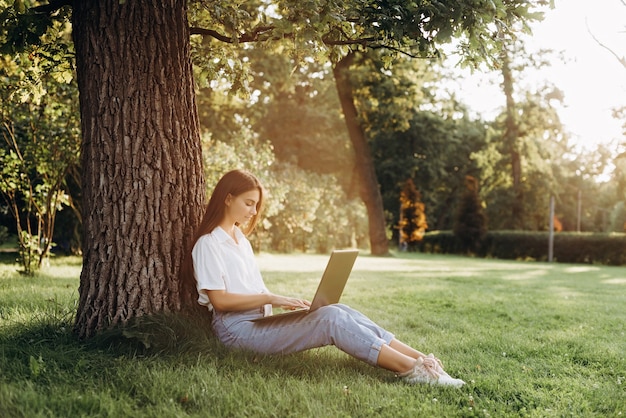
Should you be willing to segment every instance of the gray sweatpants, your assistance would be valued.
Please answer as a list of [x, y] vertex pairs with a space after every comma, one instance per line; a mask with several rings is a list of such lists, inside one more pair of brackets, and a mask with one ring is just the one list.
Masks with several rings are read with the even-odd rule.
[[288, 354], [323, 346], [334, 345], [349, 355], [373, 365], [377, 365], [377, 360], [382, 346], [391, 342], [395, 336], [373, 322], [363, 314], [343, 304], [334, 304], [320, 308], [309, 314], [260, 323], [250, 321], [262, 315], [258, 310], [239, 312], [213, 312], [213, 328], [221, 342], [228, 347], [244, 349], [263, 354]]

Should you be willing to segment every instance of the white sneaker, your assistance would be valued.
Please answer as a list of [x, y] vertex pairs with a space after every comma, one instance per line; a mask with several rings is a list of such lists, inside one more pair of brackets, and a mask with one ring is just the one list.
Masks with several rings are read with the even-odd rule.
[[417, 359], [413, 368], [407, 372], [398, 375], [403, 381], [409, 384], [423, 383], [432, 384], [436, 383], [438, 379], [439, 375], [436, 371], [426, 365], [423, 358]]
[[416, 384], [420, 383], [433, 384], [437, 384], [445, 386], [462, 387], [465, 383], [463, 380], [450, 377], [443, 369], [439, 360], [435, 358], [431, 353], [425, 358], [421, 358], [417, 359], [414, 368], [405, 373], [398, 375], [402, 380], [409, 384]]
[[429, 361], [433, 362], [435, 370], [439, 373], [439, 378], [437, 383], [443, 385], [447, 385], [456, 387], [460, 387], [466, 384], [463, 380], [459, 379], [452, 378], [443, 368], [442, 362], [431, 353], [425, 357], [424, 363], [428, 363]]
[[440, 385], [448, 386], [452, 386], [458, 388], [459, 388], [466, 384], [463, 380], [450, 377], [447, 373], [445, 374], [440, 376], [437, 381], [436, 383]]

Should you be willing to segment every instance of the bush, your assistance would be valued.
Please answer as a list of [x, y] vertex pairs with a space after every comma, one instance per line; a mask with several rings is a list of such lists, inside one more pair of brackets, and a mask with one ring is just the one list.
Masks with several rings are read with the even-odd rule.
[[570, 233], [555, 235], [554, 253], [554, 257], [557, 261], [573, 263], [583, 263], [613, 265], [626, 265], [626, 234], [622, 233], [597, 234], [589, 233], [582, 234]]
[[[567, 263], [601, 264], [608, 265], [626, 265], [626, 234], [620, 233], [555, 233], [554, 238], [553, 256], [555, 261]], [[549, 232], [545, 231], [541, 232], [533, 231], [491, 231], [486, 234], [481, 243], [481, 250], [477, 256], [504, 259], [548, 261]], [[463, 246], [461, 241], [455, 237], [452, 231], [433, 231], [425, 234], [424, 238], [418, 246], [418, 251], [430, 253], [463, 254]]]
[[421, 241], [416, 246], [418, 251], [428, 253], [459, 254], [463, 252], [462, 241], [456, 237], [452, 231], [432, 231], [426, 233]]

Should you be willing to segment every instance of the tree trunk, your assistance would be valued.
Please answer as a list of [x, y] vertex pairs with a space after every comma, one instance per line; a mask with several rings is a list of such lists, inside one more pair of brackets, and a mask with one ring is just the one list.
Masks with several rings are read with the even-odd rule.
[[511, 207], [512, 225], [512, 229], [523, 229], [523, 198], [521, 157], [519, 141], [519, 132], [516, 111], [516, 105], [513, 96], [513, 75], [511, 70], [508, 52], [505, 47], [502, 54], [502, 66], [503, 82], [502, 84], [506, 99], [506, 115], [504, 141], [508, 149], [511, 163], [513, 188], [513, 201]]
[[389, 243], [386, 235], [385, 220], [382, 199], [376, 175], [370, 148], [358, 119], [349, 74], [349, 68], [355, 56], [351, 53], [338, 62], [333, 69], [338, 94], [348, 131], [355, 153], [355, 157], [359, 181], [359, 192], [368, 213], [370, 246], [372, 255], [387, 255], [389, 251]]
[[199, 221], [205, 195], [197, 112], [195, 100], [185, 0], [146, 1], [86, 0], [74, 2], [73, 23], [82, 128], [83, 256], [75, 330], [81, 338], [89, 337], [104, 328], [124, 323], [131, 318], [153, 313], [179, 311], [193, 298], [189, 288], [179, 284], [178, 273], [193, 230]]

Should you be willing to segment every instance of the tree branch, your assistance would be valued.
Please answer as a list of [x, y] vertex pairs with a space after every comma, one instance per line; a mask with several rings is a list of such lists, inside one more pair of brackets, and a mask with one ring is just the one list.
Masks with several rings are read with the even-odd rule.
[[[242, 34], [236, 38], [237, 43], [255, 42], [260, 41], [260, 37], [268, 32], [270, 32], [276, 27], [272, 26], [264, 26], [255, 28], [252, 32]], [[211, 29], [207, 29], [195, 27], [190, 27], [190, 35], [195, 35], [208, 36], [218, 40], [222, 42], [229, 43], [235, 43], [235, 39], [223, 34]]]
[[[609, 47], [604, 44], [599, 40], [597, 39], [590, 29], [586, 21], [587, 30], [588, 32], [596, 43], [601, 47], [605, 49], [610, 53], [620, 62], [622, 66], [626, 69], [626, 57], [621, 57]], [[626, 7], [626, 0], [622, 0], [622, 2]]]
[[[261, 36], [270, 32], [276, 27], [272, 26], [263, 26], [254, 29], [251, 33], [244, 33], [235, 38], [223, 34], [215, 30], [196, 27], [190, 27], [190, 35], [208, 36], [222, 42], [231, 44], [236, 43], [245, 43], [262, 41]], [[350, 39], [342, 30], [341, 34], [347, 39], [339, 40], [334, 40], [330, 39], [330, 33], [322, 37], [322, 42], [328, 46], [344, 46], [357, 45], [374, 49], [387, 49], [402, 54], [411, 58], [424, 58], [423, 56], [415, 55], [407, 51], [389, 45], [377, 44], [371, 44], [377, 41], [376, 37], [369, 37]], [[283, 39], [293, 38], [293, 34], [287, 34], [283, 35]]]
[[332, 46], [340, 46], [355, 45], [368, 46], [368, 43], [376, 41], [376, 38], [372, 37], [362, 38], [357, 39], [337, 40], [330, 40], [323, 37], [322, 40], [325, 45]]
[[32, 12], [38, 13], [49, 14], [60, 9], [65, 6], [71, 6], [73, 2], [72, 0], [51, 0], [46, 4], [42, 5], [31, 8]]
[[439, 58], [439, 57], [436, 50], [436, 55], [430, 56], [431, 55], [425, 56], [415, 55], [409, 52], [396, 47], [391, 46], [387, 45], [370, 45], [369, 47], [373, 49], [387, 49], [398, 53], [406, 56], [413, 59], [437, 58]]

